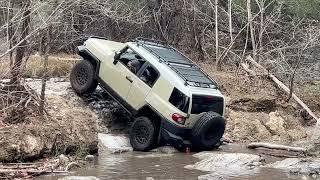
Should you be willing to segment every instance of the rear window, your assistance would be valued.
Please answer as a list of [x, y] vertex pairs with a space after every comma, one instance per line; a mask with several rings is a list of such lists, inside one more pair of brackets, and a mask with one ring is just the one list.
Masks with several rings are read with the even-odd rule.
[[175, 90], [173, 90], [171, 95], [169, 99], [169, 102], [183, 112], [187, 113], [188, 112], [189, 104], [189, 100], [190, 98], [188, 97], [176, 88], [173, 89]]
[[223, 113], [223, 108], [224, 104], [223, 99], [222, 97], [206, 96], [200, 95], [193, 95], [192, 98], [192, 105], [191, 114], [199, 114], [203, 112], [206, 112], [211, 111], [219, 113], [221, 116]]

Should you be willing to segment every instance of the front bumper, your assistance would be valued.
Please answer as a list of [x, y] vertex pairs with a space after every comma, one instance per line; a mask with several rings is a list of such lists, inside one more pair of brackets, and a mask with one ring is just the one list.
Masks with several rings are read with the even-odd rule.
[[191, 133], [191, 129], [187, 128], [180, 127], [170, 122], [163, 120], [161, 126], [161, 138], [167, 143], [179, 149], [184, 149], [187, 147], [191, 147], [191, 141], [190, 143]]

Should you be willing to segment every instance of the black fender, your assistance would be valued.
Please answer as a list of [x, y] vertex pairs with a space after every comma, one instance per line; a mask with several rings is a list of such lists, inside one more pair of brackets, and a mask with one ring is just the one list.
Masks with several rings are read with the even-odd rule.
[[97, 79], [99, 77], [99, 73], [101, 61], [95, 56], [84, 46], [78, 46], [76, 50], [77, 50], [77, 54], [81, 56], [84, 60], [88, 61], [94, 65], [96, 70], [97, 71], [95, 71]]

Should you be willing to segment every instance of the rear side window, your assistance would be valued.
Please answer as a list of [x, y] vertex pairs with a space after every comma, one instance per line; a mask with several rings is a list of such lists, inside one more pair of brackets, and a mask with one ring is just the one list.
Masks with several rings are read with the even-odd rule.
[[173, 90], [171, 95], [169, 99], [169, 102], [183, 112], [187, 113], [188, 112], [189, 104], [189, 100], [190, 98], [188, 97], [176, 88], [173, 89], [175, 90]]
[[155, 83], [159, 76], [158, 72], [151, 66], [148, 66], [143, 72], [140, 76], [139, 78], [149, 86], [152, 87]]
[[199, 113], [211, 111], [216, 112], [221, 115], [223, 114], [223, 112], [224, 102], [222, 97], [207, 96], [199, 95], [193, 95], [192, 98], [192, 105], [191, 114], [201, 114]]

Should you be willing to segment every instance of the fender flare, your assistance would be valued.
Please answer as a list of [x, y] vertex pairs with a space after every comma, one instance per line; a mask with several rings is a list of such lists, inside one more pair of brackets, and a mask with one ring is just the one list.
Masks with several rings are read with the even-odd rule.
[[96, 69], [96, 78], [100, 77], [99, 76], [99, 73], [101, 61], [95, 56], [84, 46], [78, 46], [76, 50], [77, 50], [77, 54], [81, 56], [83, 59], [84, 60], [88, 61], [94, 65]]

